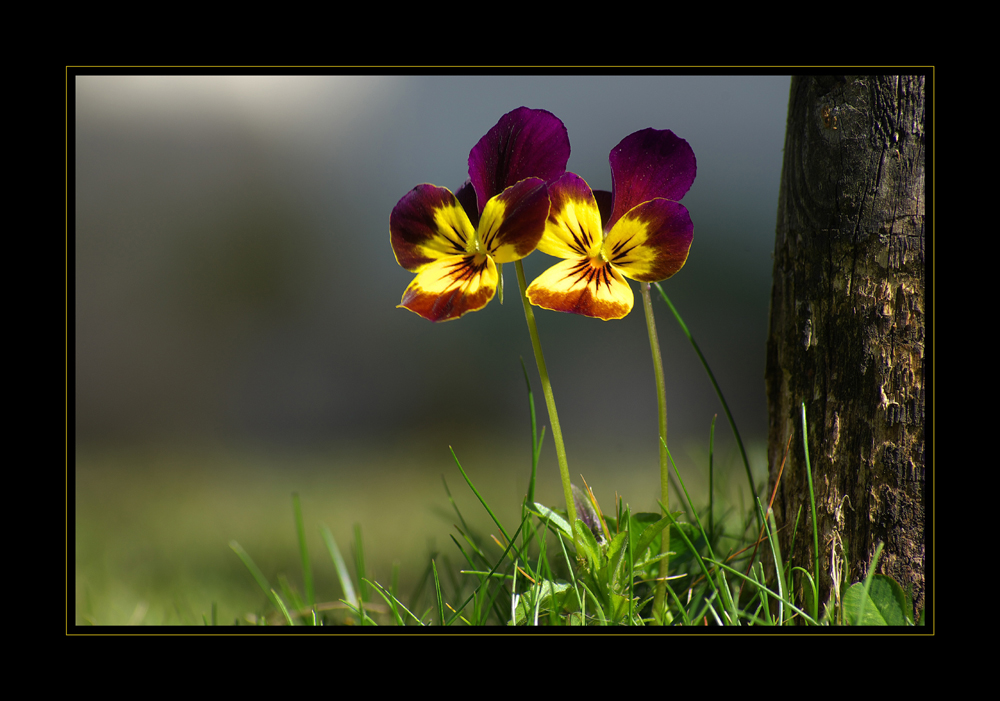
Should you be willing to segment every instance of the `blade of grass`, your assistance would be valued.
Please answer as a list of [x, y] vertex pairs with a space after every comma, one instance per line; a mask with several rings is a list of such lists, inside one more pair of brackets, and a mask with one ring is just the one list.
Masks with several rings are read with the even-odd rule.
[[293, 492], [292, 496], [295, 521], [303, 572], [306, 604], [311, 607], [315, 602], [314, 589], [311, 566], [306, 542], [306, 538], [304, 524], [299, 496], [297, 492]]
[[303, 610], [308, 608], [305, 603], [292, 586], [285, 575], [279, 573], [278, 578], [279, 587], [284, 597], [288, 600], [295, 611]]
[[[768, 508], [768, 513], [772, 512], [773, 503], [776, 497], [778, 487], [780, 483], [791, 442], [792, 436], [790, 435], [787, 443], [785, 452], [775, 482]], [[761, 526], [748, 567], [747, 574], [749, 574], [755, 558], [757, 550], [757, 545], [763, 537], [766, 518], [762, 513], [760, 518]], [[760, 509], [759, 499], [755, 496], [756, 508]], [[741, 594], [742, 592], [742, 583], [741, 585]]]
[[667, 589], [667, 594], [671, 597], [680, 613], [682, 619], [685, 625], [688, 626], [692, 625], [692, 621], [687, 612], [682, 602], [676, 593], [674, 592], [672, 587], [668, 586]]
[[[806, 602], [813, 609], [818, 610], [818, 606], [816, 604], [816, 600], [818, 597], [817, 590], [817, 585], [813, 579], [813, 575], [807, 570], [798, 566], [792, 567], [792, 572], [798, 570], [808, 581], [809, 590], [803, 593], [808, 595], [812, 598]], [[818, 616], [814, 617], [818, 619]]]
[[[774, 563], [779, 595], [783, 599], [785, 594], [784, 589], [784, 575], [783, 571], [784, 567], [780, 551], [780, 544], [777, 538], [777, 530], [773, 510], [769, 508], [767, 516], [767, 520], [769, 524], [768, 533], [768, 538], [771, 545], [772, 556]], [[778, 621], [778, 625], [784, 625], [783, 608], [783, 604], [779, 599]]]
[[[767, 597], [758, 588], [757, 594], [760, 604], [756, 612], [752, 614], [754, 621], [757, 621], [757, 612], [763, 611], [763, 624], [768, 625], [774, 625], [770, 612], [769, 603]], [[766, 585], [766, 576], [764, 570], [763, 562], [757, 562], [758, 567], [752, 569], [751, 573], [754, 579], [759, 585]], [[780, 625], [783, 604], [779, 603], [779, 609], [778, 620]], [[779, 595], [783, 595], [781, 589], [779, 584]]]
[[756, 489], [753, 480], [746, 451], [730, 409], [709, 365], [693, 336], [688, 329], [675, 307], [663, 291], [659, 282], [654, 284], [665, 302], [670, 308], [682, 330], [692, 345], [703, 365], [722, 405], [738, 445], [744, 464], [751, 494], [756, 494]]
[[709, 460], [709, 537], [714, 542], [715, 529], [714, 524], [714, 488], [713, 484], [714, 474], [713, 464], [714, 450], [714, 434], [717, 414], [714, 414], [712, 420], [710, 430]]
[[433, 578], [435, 590], [435, 594], [439, 619], [441, 625], [446, 625], [444, 610], [444, 604], [442, 596], [438, 574], [436, 566], [436, 562], [432, 559]]
[[511, 598], [510, 621], [509, 625], [516, 625], [516, 610], [519, 598], [516, 593], [517, 589], [517, 574], [518, 568], [517, 561], [515, 558], [514, 563], [514, 568], [512, 580], [512, 594]]
[[[678, 532], [681, 536], [688, 548], [692, 553], [702, 572], [712, 589], [718, 593], [714, 580], [711, 575], [702, 558], [695, 548], [693, 544], [681, 528], [677, 528]], [[670, 525], [677, 525], [675, 520], [671, 514], [667, 513], [666, 518], [670, 519]]]
[[340, 583], [345, 601], [357, 610], [359, 602], [343, 557], [336, 542], [328, 528], [322, 524], [321, 531], [323, 538], [335, 567], [338, 579]]
[[463, 476], [470, 488], [483, 506], [504, 537], [507, 542], [511, 540], [499, 520], [495, 515], [492, 510], [476, 488], [461, 465], [453, 448], [449, 446], [451, 453], [456, 464], [459, 468]]
[[[705, 539], [708, 551], [714, 558], [714, 553], [710, 542], [708, 541], [707, 534], [687, 489], [681, 477], [678, 469], [668, 448], [667, 454], [676, 476], [679, 482], [694, 519], [698, 526], [702, 538]], [[691, 549], [694, 553], [694, 548], [688, 543]]]
[[[399, 584], [399, 574], [400, 568], [398, 562], [394, 562], [391, 575], [389, 592], [392, 596], [394, 602], [397, 601], [396, 596]], [[394, 616], [398, 618], [399, 616], [395, 603], [391, 603], [390, 605]]]
[[235, 552], [250, 572], [256, 582], [261, 589], [274, 606], [278, 608], [279, 604], [276, 596], [267, 579], [262, 572], [256, 565], [251, 557], [235, 540], [231, 540], [229, 544], [231, 549]]
[[456, 513], [460, 523], [462, 524], [462, 528], [466, 531], [470, 530], [465, 522], [463, 517], [455, 501], [454, 500], [446, 481], [445, 477], [442, 474], [442, 482], [448, 499]]
[[[504, 561], [509, 551], [514, 545], [514, 541], [522, 529], [528, 519], [527, 515], [515, 532], [513, 539], [507, 539], [508, 545], [501, 555], [496, 564], [491, 570], [489, 574], [483, 582], [490, 582], [490, 579]], [[465, 606], [468, 604], [484, 585], [482, 582], [465, 601], [460, 606], [455, 609], [458, 612], [464, 610]], [[457, 612], [456, 615], [445, 625], [450, 625], [458, 616]]]
[[360, 524], [354, 524], [354, 538], [355, 546], [354, 550], [356, 566], [356, 571], [359, 581], [359, 585], [360, 593], [359, 597], [363, 609], [363, 604], [369, 601], [369, 595], [367, 586], [364, 582], [366, 575], [364, 552]]
[[[759, 591], [763, 592], [768, 596], [776, 600], [780, 599], [776, 593], [735, 569], [724, 563], [710, 558], [705, 558], [714, 565], [723, 568], [728, 572], [737, 576], [749, 583]], [[809, 614], [796, 606], [785, 598], [780, 600], [791, 609], [802, 616], [809, 623], [816, 625], [817, 621], [808, 615]], [[807, 576], [809, 572], [804, 572]]]
[[288, 625], [293, 626], [295, 625], [291, 616], [283, 601], [274, 589], [271, 589], [271, 594], [277, 606], [280, 610]]
[[802, 401], [802, 419], [803, 441], [806, 468], [810, 497], [814, 546], [814, 577], [813, 618], [818, 619], [818, 593], [820, 581], [819, 576], [818, 521], [816, 508], [808, 444], [806, 410], [805, 403]]
[[[463, 570], [462, 573], [469, 574], [474, 574], [479, 580], [479, 585], [476, 590], [489, 583], [490, 575], [478, 570], [472, 559], [465, 551], [454, 536], [449, 534], [452, 540], [459, 549], [463, 556], [469, 564], [471, 570]], [[469, 540], [467, 536], [459, 531], [462, 536], [466, 539], [489, 568], [490, 564], [483, 553], [479, 551], [477, 546]], [[494, 609], [494, 613], [500, 620], [502, 616], [502, 612], [494, 606], [495, 599], [489, 601], [488, 605]], [[479, 600], [477, 598], [477, 618], [482, 617], [478, 607]], [[495, 575], [502, 578], [505, 575]]]

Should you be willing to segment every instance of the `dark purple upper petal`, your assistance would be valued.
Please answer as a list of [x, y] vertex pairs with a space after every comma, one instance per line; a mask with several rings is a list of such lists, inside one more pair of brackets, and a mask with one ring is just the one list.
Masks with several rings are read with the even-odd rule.
[[594, 190], [593, 194], [598, 205], [601, 216], [602, 231], [609, 231], [608, 225], [612, 211], [613, 203], [613, 197], [611, 192], [603, 190]]
[[480, 213], [477, 207], [476, 195], [473, 187], [471, 181], [467, 180], [455, 194], [456, 197], [468, 216], [474, 228], [478, 228]]
[[669, 130], [656, 130], [650, 128], [633, 133], [622, 140], [610, 153], [613, 188], [613, 213], [605, 230], [610, 229], [618, 219], [635, 206], [655, 198], [662, 198], [675, 201], [680, 200], [690, 188], [696, 176], [696, 158], [689, 144]]
[[477, 196], [478, 208], [480, 214], [489, 200], [524, 178], [535, 177], [550, 181], [563, 174], [570, 154], [570, 147], [567, 130], [561, 121], [548, 111], [521, 107], [504, 115], [474, 147], [469, 155], [469, 175]]

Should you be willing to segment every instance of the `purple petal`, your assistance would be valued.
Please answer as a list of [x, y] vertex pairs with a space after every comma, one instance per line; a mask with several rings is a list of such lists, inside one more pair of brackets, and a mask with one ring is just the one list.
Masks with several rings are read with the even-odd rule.
[[687, 209], [680, 203], [663, 199], [655, 199], [638, 205], [621, 218], [608, 234], [605, 240], [605, 250], [610, 262], [622, 274], [640, 282], [655, 282], [671, 277], [683, 267], [689, 254], [693, 238], [693, 224]]
[[399, 265], [412, 272], [418, 272], [440, 258], [466, 253], [469, 239], [475, 235], [475, 229], [468, 220], [456, 198], [448, 189], [428, 184], [422, 184], [414, 188], [400, 199], [390, 214], [390, 242]]
[[613, 202], [613, 197], [611, 192], [603, 190], [594, 190], [593, 194], [598, 205], [601, 216], [602, 231], [609, 231], [608, 224], [612, 210]]
[[475, 191], [470, 180], [466, 180], [455, 194], [456, 198], [459, 202], [468, 216], [474, 228], [478, 227], [480, 217], [480, 213], [477, 207], [476, 196]]
[[489, 200], [520, 180], [531, 177], [551, 181], [563, 173], [570, 154], [570, 147], [567, 130], [561, 121], [548, 111], [521, 107], [504, 115], [492, 129], [473, 148], [469, 157], [469, 175], [478, 198], [478, 209], [480, 214]]
[[610, 153], [613, 185], [613, 212], [607, 228], [613, 227], [620, 217], [637, 205], [655, 198], [662, 198], [675, 201], [680, 200], [692, 185], [696, 175], [696, 158], [689, 144], [669, 130], [656, 130], [651, 128], [633, 133], [621, 141]]
[[494, 198], [484, 211], [479, 234], [487, 252], [499, 263], [512, 262], [528, 255], [535, 249], [545, 229], [550, 206], [546, 183], [542, 179], [530, 178], [521, 181]]

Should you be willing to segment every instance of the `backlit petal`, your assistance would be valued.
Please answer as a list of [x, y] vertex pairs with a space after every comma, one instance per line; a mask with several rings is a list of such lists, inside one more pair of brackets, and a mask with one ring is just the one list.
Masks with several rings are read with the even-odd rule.
[[645, 129], [627, 136], [609, 153], [612, 172], [614, 206], [609, 226], [613, 226], [623, 215], [637, 205], [655, 198], [662, 198], [677, 201], [681, 199], [690, 188], [696, 176], [696, 161], [693, 151], [687, 142], [668, 130]]
[[444, 321], [458, 318], [468, 312], [479, 310], [487, 304], [495, 293], [498, 278], [496, 266], [488, 256], [462, 255], [442, 258], [426, 265], [406, 289], [399, 306], [410, 310], [431, 321]]
[[532, 304], [549, 310], [580, 314], [605, 320], [621, 318], [628, 314], [633, 305], [633, 294], [628, 283], [611, 265], [598, 263], [588, 258], [578, 258], [559, 262], [536, 278], [526, 290], [527, 297]]
[[563, 173], [570, 154], [570, 147], [567, 130], [561, 121], [548, 111], [521, 107], [504, 115], [474, 147], [469, 156], [469, 176], [477, 194], [479, 211], [483, 212], [487, 202], [510, 186], [526, 178], [537, 177], [549, 182]]
[[693, 224], [686, 208], [677, 202], [660, 199], [643, 203], [626, 213], [613, 227], [604, 242], [604, 252], [606, 257], [623, 275], [639, 281], [654, 282], [668, 278], [678, 271], [686, 261], [693, 238]]
[[537, 248], [546, 254], [567, 259], [581, 257], [597, 257], [602, 239], [601, 216], [594, 195], [585, 181], [574, 173], [567, 173], [549, 185], [549, 197], [551, 205], [545, 230]]
[[444, 257], [467, 253], [474, 246], [475, 230], [457, 199], [448, 189], [423, 183], [407, 193], [395, 206], [390, 216], [390, 240], [397, 262], [404, 268], [412, 272], [419, 272], [434, 261]]
[[473, 228], [478, 227], [480, 217], [475, 190], [470, 180], [466, 180], [464, 184], [454, 193], [456, 198], [460, 203], [469, 218]]
[[527, 178], [506, 189], [499, 195], [490, 199], [482, 213], [479, 226], [479, 238], [486, 252], [498, 263], [512, 262], [528, 255], [535, 249], [545, 229], [549, 208], [549, 201], [545, 181], [537, 178]]

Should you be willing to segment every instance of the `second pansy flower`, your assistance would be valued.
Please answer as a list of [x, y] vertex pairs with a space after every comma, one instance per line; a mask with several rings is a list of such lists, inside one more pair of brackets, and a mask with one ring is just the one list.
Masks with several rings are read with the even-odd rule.
[[531, 304], [552, 310], [581, 314], [606, 320], [621, 318], [628, 314], [634, 304], [632, 291], [624, 277], [643, 282], [661, 281], [673, 275], [685, 264], [693, 237], [693, 224], [686, 208], [677, 202], [689, 189], [696, 175], [696, 159], [688, 143], [668, 130], [645, 129], [623, 139], [610, 153], [613, 188], [610, 206], [605, 193], [598, 192], [603, 206], [583, 178], [568, 172], [549, 186], [550, 210], [547, 226], [537, 248], [542, 252], [565, 259], [537, 277], [526, 291]]

